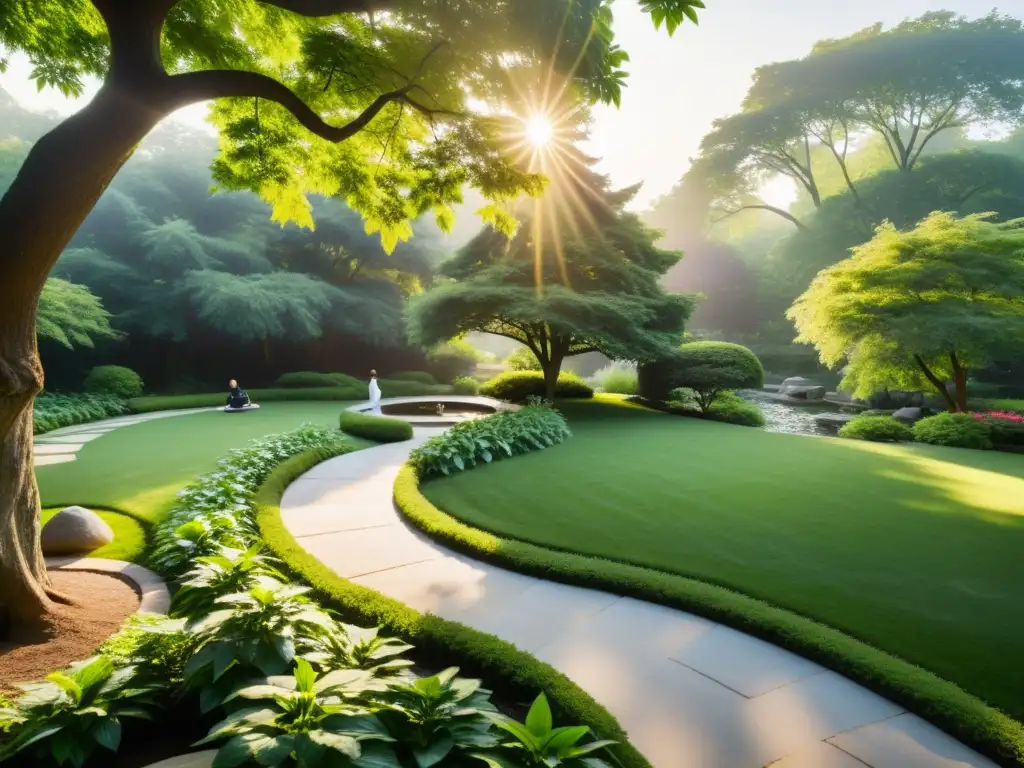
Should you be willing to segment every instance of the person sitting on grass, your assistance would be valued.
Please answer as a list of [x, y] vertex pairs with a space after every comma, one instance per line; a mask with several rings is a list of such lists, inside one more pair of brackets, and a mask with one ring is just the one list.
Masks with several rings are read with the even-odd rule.
[[229, 394], [226, 403], [230, 408], [241, 408], [250, 404], [250, 400], [248, 395], [244, 390], [240, 388], [237, 381], [233, 379], [229, 381]]

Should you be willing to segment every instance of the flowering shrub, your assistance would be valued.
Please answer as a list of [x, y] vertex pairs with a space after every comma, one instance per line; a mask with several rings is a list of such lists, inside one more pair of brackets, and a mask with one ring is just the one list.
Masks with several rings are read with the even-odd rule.
[[992, 419], [1024, 424], [1024, 414], [1011, 411], [997, 411], [993, 410], [982, 413], [975, 412], [970, 415], [977, 420], [983, 420]]
[[1024, 449], [1024, 414], [1011, 411], [1004, 411], [994, 410], [983, 413], [971, 413], [972, 417], [976, 420], [985, 423], [989, 428], [991, 441], [995, 449], [1017, 451]]

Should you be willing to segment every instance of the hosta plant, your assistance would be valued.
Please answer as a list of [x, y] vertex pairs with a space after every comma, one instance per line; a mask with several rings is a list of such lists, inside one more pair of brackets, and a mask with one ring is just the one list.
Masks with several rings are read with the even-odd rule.
[[47, 677], [45, 682], [20, 686], [24, 692], [8, 706], [0, 710], [0, 732], [5, 734], [0, 746], [0, 762], [27, 750], [39, 761], [81, 768], [99, 747], [114, 751], [120, 746], [122, 718], [148, 718], [158, 686], [139, 684], [134, 666], [116, 668], [110, 658], [99, 655]]
[[378, 628], [367, 629], [355, 626], [338, 623], [331, 630], [321, 633], [309, 640], [300, 655], [322, 669], [362, 669], [383, 677], [390, 676], [413, 665], [411, 660], [400, 657], [413, 647], [395, 638], [380, 636]]
[[489, 692], [481, 689], [479, 681], [456, 677], [458, 668], [450, 668], [436, 675], [390, 684], [386, 707], [379, 715], [397, 741], [400, 754], [407, 753], [417, 768], [430, 768], [452, 756], [465, 755], [472, 751], [497, 747], [499, 739], [493, 729], [496, 710], [489, 700]]
[[248, 705], [234, 711], [214, 727], [198, 745], [224, 741], [214, 760], [214, 768], [230, 768], [244, 764], [268, 766], [294, 765], [300, 768], [330, 768], [337, 766], [363, 765], [367, 768], [400, 768], [390, 743], [394, 740], [372, 711], [372, 697], [384, 691], [384, 686], [372, 673], [361, 670], [338, 670], [319, 677], [308, 662], [299, 658], [292, 675], [271, 677], [237, 691], [225, 703], [244, 702]]
[[220, 597], [215, 600], [216, 610], [188, 624], [188, 630], [194, 633], [201, 647], [187, 663], [184, 671], [186, 682], [201, 689], [201, 703], [204, 712], [214, 708], [239, 682], [257, 675], [278, 675], [287, 671], [296, 660], [296, 646], [331, 630], [336, 622], [305, 595], [311, 590], [306, 587], [284, 584], [268, 577], [256, 577], [256, 584], [246, 591]]
[[196, 558], [191, 570], [185, 574], [173, 599], [172, 609], [175, 613], [194, 617], [201, 616], [213, 610], [216, 599], [224, 595], [244, 591], [253, 586], [256, 576], [267, 576], [282, 582], [287, 579], [277, 567], [281, 563], [278, 559], [262, 554], [263, 544], [259, 543], [242, 550], [219, 546], [217, 554]]
[[517, 455], [553, 446], [571, 436], [571, 432], [565, 419], [558, 411], [548, 406], [534, 404], [515, 411], [501, 412], [484, 418], [460, 423], [443, 433], [430, 439], [411, 453], [410, 460], [421, 479], [458, 472], [499, 458]]
[[557, 768], [562, 765], [568, 768], [610, 768], [609, 764], [599, 757], [600, 752], [617, 742], [606, 740], [583, 741], [591, 737], [590, 729], [585, 726], [554, 727], [551, 710], [544, 694], [540, 694], [531, 707], [523, 724], [510, 718], [498, 716], [496, 726], [506, 732], [512, 739], [501, 742], [500, 749], [476, 752], [472, 756], [484, 761], [492, 768]]

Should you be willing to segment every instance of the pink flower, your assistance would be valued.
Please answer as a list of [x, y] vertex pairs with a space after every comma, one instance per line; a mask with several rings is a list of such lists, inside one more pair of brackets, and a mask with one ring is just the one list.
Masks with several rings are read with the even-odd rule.
[[985, 413], [972, 412], [971, 416], [977, 420], [994, 419], [1003, 420], [1018, 423], [1024, 423], [1024, 414], [1008, 411], [989, 411]]

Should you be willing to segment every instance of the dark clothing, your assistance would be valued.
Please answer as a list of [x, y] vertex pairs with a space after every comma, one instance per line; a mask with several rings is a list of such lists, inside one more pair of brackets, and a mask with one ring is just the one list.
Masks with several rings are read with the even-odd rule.
[[239, 387], [230, 389], [226, 404], [230, 407], [235, 408], [239, 408], [248, 405], [250, 401], [247, 393]]

